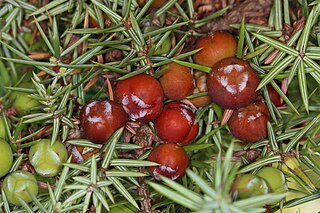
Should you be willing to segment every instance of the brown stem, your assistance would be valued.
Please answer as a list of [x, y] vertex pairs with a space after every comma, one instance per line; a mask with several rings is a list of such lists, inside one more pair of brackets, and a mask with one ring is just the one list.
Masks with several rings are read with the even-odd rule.
[[[152, 207], [151, 202], [149, 190], [148, 186], [145, 182], [145, 178], [144, 177], [140, 177], [139, 180], [140, 184], [141, 184], [139, 188], [138, 189], [138, 194], [144, 198], [140, 201], [141, 207], [140, 213], [141, 212], [153, 212], [151, 208]], [[141, 172], [145, 172], [145, 168], [142, 167], [138, 169]]]
[[[137, 157], [138, 156], [140, 156], [145, 153], [146, 150], [150, 149], [151, 146], [155, 136], [154, 137], [152, 130], [147, 126], [149, 125], [142, 125], [141, 127], [137, 129], [136, 133], [135, 143], [138, 145], [142, 147], [142, 149], [136, 150]], [[152, 205], [150, 195], [149, 188], [145, 181], [146, 177], [139, 177], [138, 179], [140, 186], [139, 188], [138, 186], [138, 193], [142, 198], [140, 201], [141, 206], [139, 207], [141, 208], [140, 212], [147, 213], [155, 213], [159, 211], [152, 210]], [[140, 167], [139, 172], [143, 173], [147, 172], [145, 167]]]

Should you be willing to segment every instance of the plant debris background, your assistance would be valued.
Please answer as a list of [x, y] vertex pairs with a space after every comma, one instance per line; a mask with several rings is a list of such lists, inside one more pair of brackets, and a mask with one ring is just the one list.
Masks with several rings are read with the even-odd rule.
[[[150, 53], [150, 44], [146, 43], [134, 57], [128, 57], [129, 48], [138, 48], [132, 43], [119, 43], [124, 50], [112, 48], [112, 42], [104, 46], [86, 61], [74, 63], [74, 51], [70, 51], [58, 60], [45, 46], [44, 42], [35, 47], [44, 34], [49, 37], [55, 52], [59, 42], [64, 51], [88, 32], [76, 31], [80, 23], [72, 26], [74, 16], [63, 17], [58, 12], [60, 36], [69, 27], [74, 34], [70, 37], [66, 36], [58, 42], [55, 36], [52, 10], [36, 14], [37, 19], [44, 14], [45, 18], [36, 26], [32, 15], [8, 31], [1, 43], [1, 51], [3, 70], [21, 70], [16, 74], [1, 73], [1, 113], [11, 123], [9, 128], [16, 161], [15, 168], [35, 173], [26, 156], [30, 145], [37, 139], [54, 136], [64, 142], [70, 154], [74, 156], [71, 163], [66, 164], [60, 176], [49, 179], [37, 176], [39, 186], [43, 190], [38, 203], [31, 207], [10, 207], [1, 196], [0, 207], [3, 211], [13, 210], [40, 211], [41, 207], [58, 212], [62, 210], [66, 212], [80, 211], [97, 212], [105, 208], [105, 201], [112, 207], [124, 206], [124, 212], [132, 210], [135, 202], [139, 203], [140, 212], [187, 212], [195, 209], [164, 197], [156, 190], [148, 184], [152, 179], [147, 176], [147, 163], [143, 162], [154, 145], [160, 141], [154, 133], [152, 126], [131, 121], [125, 130], [117, 132], [108, 144], [104, 146], [94, 145], [82, 139], [77, 112], [84, 103], [82, 101], [94, 98], [110, 98], [112, 93], [111, 88], [115, 85], [118, 78], [128, 77], [137, 70], [148, 71], [155, 76], [160, 75], [159, 66], [151, 66], [157, 63], [162, 63], [166, 58], [151, 58]], [[180, 182], [182, 186], [194, 192], [200, 197], [204, 195], [203, 188], [195, 186], [194, 182], [199, 183], [202, 178], [217, 190], [224, 184], [230, 184], [231, 177], [221, 176], [221, 186], [214, 179], [217, 171], [231, 172], [216, 162], [227, 158], [229, 163], [223, 166], [232, 168], [235, 162], [241, 162], [243, 167], [240, 173], [252, 171], [260, 166], [268, 165], [280, 162], [284, 163], [300, 157], [305, 153], [309, 160], [318, 154], [319, 142], [319, 84], [310, 79], [313, 86], [309, 86], [310, 114], [306, 113], [301, 102], [295, 104], [300, 95], [298, 82], [293, 87], [292, 94], [289, 98], [301, 114], [297, 116], [290, 107], [284, 107], [283, 112], [276, 111], [274, 116], [281, 121], [271, 121], [277, 138], [282, 136], [285, 143], [289, 143], [294, 140], [300, 141], [310, 141], [296, 146], [286, 152], [278, 147], [274, 148], [267, 140], [246, 147], [237, 144], [231, 158], [226, 157], [229, 144], [220, 144], [221, 147], [212, 148], [211, 144], [217, 145], [218, 138], [227, 141], [239, 142], [230, 136], [227, 130], [219, 130], [218, 120], [223, 119], [223, 111], [215, 106], [197, 109], [197, 118], [202, 126], [201, 131], [205, 134], [209, 134], [210, 140], [202, 136], [197, 139], [197, 143], [186, 148], [193, 156], [192, 171], [202, 177], [193, 179], [186, 175]], [[239, 36], [239, 23], [254, 24], [267, 27], [274, 0], [223, 0], [219, 1], [195, 0], [192, 20], [201, 20], [224, 8], [229, 8], [224, 15], [205, 24], [195, 30], [183, 25], [179, 28], [191, 34], [171, 57], [186, 54], [193, 50], [199, 34], [204, 34], [219, 30], [225, 30]], [[35, 71], [33, 78], [37, 88], [44, 84], [43, 101], [47, 111], [40, 115], [25, 115], [22, 121], [14, 108], [10, 107], [9, 92], [19, 80], [22, 74], [30, 74]], [[302, 6], [297, 1], [290, 1], [290, 13], [291, 24], [283, 24], [283, 29], [278, 29], [283, 37], [283, 43], [287, 42], [300, 30], [305, 26], [305, 18]], [[17, 51], [19, 45], [7, 39], [6, 35], [16, 37], [26, 29], [31, 32], [26, 40], [30, 41], [30, 51], [26, 51], [21, 54]], [[146, 23], [139, 23], [143, 27], [151, 23], [168, 26], [176, 24], [175, 10], [164, 17], [149, 17]], [[307, 198], [320, 196], [317, 188], [300, 174], [301, 170], [293, 171], [296, 167], [287, 165], [289, 169], [308, 189]], [[93, 174], [98, 174], [97, 182], [109, 181], [113, 186], [99, 188], [96, 184], [83, 182], [78, 177], [92, 178]], [[277, 48], [270, 50], [260, 64], [276, 66], [273, 62], [280, 52]], [[79, 56], [98, 46], [85, 39], [76, 48]], [[100, 27], [90, 19], [85, 8], [81, 8], [82, 20], [83, 28]], [[135, 66], [128, 62], [129, 72], [120, 73], [128, 68], [116, 62], [124, 60], [130, 61], [142, 56], [146, 60]], [[250, 60], [262, 55], [250, 50], [245, 46], [243, 56]], [[121, 21], [125, 30], [134, 29], [134, 21], [129, 18]], [[105, 28], [112, 27], [112, 19], [101, 14]], [[181, 33], [171, 39], [172, 46], [176, 46], [184, 34]], [[40, 7], [50, 4], [49, 1], [34, 1], [27, 2]], [[75, 186], [84, 186], [88, 195], [76, 196], [81, 191]], [[100, 33], [93, 33], [89, 38], [99, 42]], [[101, 66], [96, 70], [86, 66], [94, 62]], [[223, 201], [232, 207], [232, 198], [225, 196]], [[63, 108], [68, 109], [57, 114], [61, 102], [65, 103]], [[263, 43], [253, 42], [254, 47], [268, 46]], [[272, 208], [268, 206], [265, 210], [270, 212], [277, 210], [279, 206]], [[6, 60], [10, 58], [23, 59], [30, 63], [20, 61]], [[201, 206], [206, 202], [204, 198], [196, 204]], [[61, 78], [68, 69], [72, 69], [68, 75]], [[78, 9], [76, 0], [71, 10]], [[288, 85], [282, 83], [284, 91], [288, 90]], [[96, 3], [93, 10], [102, 10]], [[96, 160], [87, 157], [94, 153]], [[54, 191], [54, 196], [48, 192], [48, 188]], [[278, 75], [277, 79], [282, 80], [286, 77]], [[0, 7], [10, 3], [0, 2]], [[10, 20], [7, 15], [3, 25]], [[57, 85], [66, 90], [62, 93]], [[316, 43], [317, 38], [312, 37], [312, 42]], [[291, 135], [285, 135], [286, 131], [291, 131]], [[49, 66], [48, 61], [57, 66]], [[79, 145], [87, 148], [78, 149]], [[36, 65], [35, 61], [44, 63]], [[81, 97], [85, 92], [87, 97]], [[49, 71], [55, 73], [50, 76]], [[203, 150], [211, 148], [209, 152]], [[246, 210], [244, 206], [238, 208]], [[54, 86], [48, 90], [49, 85]], [[59, 96], [52, 98], [60, 92]], [[48, 68], [43, 71], [43, 66]], [[103, 52], [103, 48], [109, 49]], [[261, 75], [266, 73], [261, 71]], [[175, 187], [166, 183], [170, 187]]]

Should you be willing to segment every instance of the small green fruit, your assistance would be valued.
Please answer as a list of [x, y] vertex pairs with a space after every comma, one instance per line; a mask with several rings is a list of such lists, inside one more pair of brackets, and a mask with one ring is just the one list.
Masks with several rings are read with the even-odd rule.
[[0, 174], [0, 178], [6, 175], [9, 171], [13, 163], [13, 154], [10, 146], [7, 142], [2, 139], [0, 139]]
[[[264, 167], [258, 171], [256, 175], [264, 179], [267, 183], [270, 189], [270, 192], [273, 193], [277, 193], [281, 194], [283, 193], [287, 193], [288, 189], [288, 188], [285, 176], [284, 176], [283, 172], [276, 168], [272, 167]], [[274, 203], [269, 203], [271, 204], [275, 204], [281, 201], [282, 200], [278, 200], [278, 201]]]
[[19, 170], [7, 176], [4, 180], [2, 187], [9, 202], [10, 203], [17, 206], [20, 206], [21, 204], [19, 199], [21, 199], [25, 202], [28, 203], [32, 201], [32, 197], [28, 194], [30, 193], [35, 196], [37, 196], [38, 192], [38, 187], [36, 179], [31, 173], [24, 171]]
[[58, 174], [62, 168], [62, 164], [66, 162], [68, 157], [67, 149], [65, 147], [61, 142], [57, 141], [52, 145], [49, 139], [42, 139], [41, 141], [31, 147], [29, 153], [29, 160], [32, 165], [35, 169], [37, 173], [43, 176], [48, 177], [52, 177]]
[[[24, 115], [30, 111], [33, 108], [40, 105], [40, 103], [36, 100], [28, 96], [30, 94], [23, 92], [18, 91], [14, 91], [10, 94], [10, 98], [12, 101], [12, 106], [19, 114]], [[25, 83], [21, 83], [19, 86], [19, 87], [24, 88], [32, 88], [34, 87], [32, 83], [27, 83], [27, 82]]]
[[268, 194], [269, 188], [267, 184], [263, 179], [252, 174], [245, 174], [237, 179], [236, 182], [236, 191], [238, 192], [238, 196], [240, 199], [244, 199], [260, 195]]
[[264, 167], [258, 171], [256, 175], [264, 179], [267, 183], [270, 188], [271, 192], [276, 193], [285, 193], [288, 191], [288, 187], [286, 181], [286, 179], [283, 173], [283, 172], [276, 168], [272, 167]]

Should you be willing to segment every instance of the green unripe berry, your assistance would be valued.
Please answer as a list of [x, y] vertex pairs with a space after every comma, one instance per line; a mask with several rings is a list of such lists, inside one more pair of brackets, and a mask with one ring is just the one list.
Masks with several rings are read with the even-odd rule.
[[269, 192], [269, 188], [267, 184], [263, 179], [252, 174], [247, 174], [243, 175], [236, 180], [236, 191], [238, 192], [238, 196], [240, 199], [244, 199], [256, 196], [261, 195], [267, 194]]
[[38, 187], [36, 179], [31, 173], [24, 171], [19, 170], [7, 176], [4, 180], [2, 187], [9, 203], [14, 204], [12, 205], [20, 206], [21, 204], [20, 199], [27, 203], [31, 202], [32, 200], [31, 196], [28, 194], [30, 193], [35, 196], [37, 196], [38, 192]]
[[0, 174], [0, 178], [6, 175], [9, 171], [13, 163], [13, 155], [12, 150], [10, 146], [7, 142], [2, 139], [0, 139]]
[[68, 157], [67, 149], [65, 147], [61, 142], [57, 141], [52, 145], [49, 139], [42, 139], [37, 143], [30, 148], [29, 155], [29, 160], [32, 165], [35, 169], [37, 173], [43, 176], [48, 177], [52, 177], [56, 175], [60, 172], [62, 168], [62, 164], [66, 162]]
[[[40, 103], [36, 100], [28, 96], [30, 94], [23, 92], [18, 91], [14, 91], [10, 94], [10, 98], [12, 101], [12, 106], [19, 114], [23, 115], [27, 113], [33, 108], [40, 105]], [[24, 88], [33, 88], [33, 84], [31, 83], [21, 83], [19, 86], [19, 87]]]
[[286, 181], [286, 179], [283, 173], [283, 172], [276, 168], [272, 167], [264, 167], [258, 171], [256, 175], [264, 179], [267, 183], [271, 191], [271, 192], [278, 193], [285, 193], [288, 191], [288, 187]]
[[[270, 189], [270, 192], [273, 193], [286, 193], [288, 190], [288, 188], [285, 176], [284, 176], [283, 172], [276, 168], [272, 167], [264, 167], [258, 171], [256, 175], [264, 179], [267, 183]], [[272, 205], [277, 203], [281, 201], [281, 199], [273, 203], [269, 203]]]

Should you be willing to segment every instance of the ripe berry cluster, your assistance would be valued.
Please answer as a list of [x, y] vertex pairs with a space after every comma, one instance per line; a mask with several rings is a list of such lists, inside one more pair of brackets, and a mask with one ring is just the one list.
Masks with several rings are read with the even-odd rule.
[[258, 74], [252, 69], [249, 63], [239, 58], [235, 57], [236, 47], [236, 40], [231, 34], [224, 32], [214, 32], [200, 39], [197, 44], [197, 48], [202, 48], [194, 57], [195, 61], [199, 64], [212, 67], [212, 71], [207, 78], [207, 88], [208, 94], [212, 101], [223, 108], [234, 111], [228, 123], [231, 133], [237, 138], [244, 142], [254, 142], [262, 139], [267, 136], [267, 123], [269, 119], [269, 113], [267, 107], [264, 103], [257, 90], [258, 85], [260, 81]]
[[[148, 159], [162, 165], [158, 167], [150, 167], [150, 171], [157, 179], [159, 174], [175, 179], [183, 175], [188, 165], [189, 157], [181, 146], [189, 143], [194, 140], [198, 133], [199, 126], [196, 122], [195, 116], [191, 108], [181, 102], [175, 101], [164, 104], [164, 99], [165, 95], [173, 100], [179, 100], [184, 98], [193, 91], [193, 77], [189, 68], [185, 67], [181, 70], [181, 65], [175, 64], [168, 64], [169, 69], [166, 75], [162, 76], [159, 81], [150, 75], [146, 74], [140, 74], [130, 78], [117, 82], [114, 91], [115, 101], [105, 100], [96, 100], [88, 102], [81, 110], [80, 115], [80, 122], [85, 137], [95, 143], [105, 143], [116, 130], [127, 125], [127, 120], [143, 123], [154, 122], [155, 130], [159, 139], [164, 143], [153, 150]], [[183, 78], [191, 81], [188, 87], [189, 92], [179, 92], [175, 94], [170, 93], [175, 89], [170, 88], [172, 84], [169, 79], [177, 79], [176, 87], [180, 85], [178, 81], [185, 82]], [[171, 74], [176, 75], [176, 78], [172, 78]], [[177, 69], [178, 73], [175, 73]]]
[[[201, 49], [194, 57], [195, 62], [201, 65], [212, 67], [212, 72], [208, 75], [199, 71], [194, 71], [188, 67], [172, 62], [162, 67], [165, 71], [159, 80], [148, 74], [141, 74], [117, 82], [114, 89], [115, 100], [95, 100], [88, 102], [80, 111], [80, 122], [85, 137], [95, 143], [105, 143], [116, 130], [127, 125], [128, 120], [143, 123], [154, 122], [154, 128], [158, 137], [164, 144], [160, 145], [151, 152], [148, 159], [161, 165], [157, 167], [150, 167], [151, 174], [157, 179], [160, 174], [175, 179], [182, 176], [189, 163], [188, 155], [181, 146], [188, 144], [198, 136], [199, 126], [196, 121], [194, 113], [189, 106], [180, 101], [193, 93], [208, 91], [208, 96], [189, 100], [199, 108], [212, 102], [226, 109], [234, 110], [229, 122], [230, 131], [237, 138], [245, 142], [253, 142], [265, 138], [267, 134], [267, 122], [269, 118], [269, 111], [256, 90], [260, 80], [257, 74], [246, 61], [235, 57], [236, 47], [236, 40], [231, 34], [224, 32], [214, 32], [198, 40], [196, 47]], [[165, 98], [172, 101], [165, 104]]]

